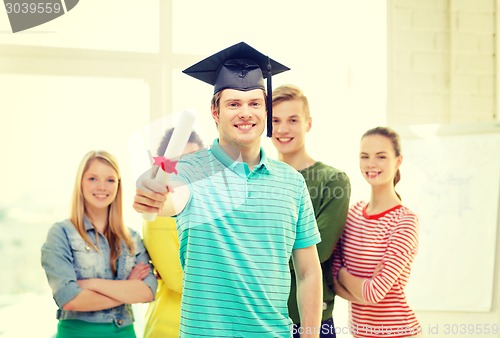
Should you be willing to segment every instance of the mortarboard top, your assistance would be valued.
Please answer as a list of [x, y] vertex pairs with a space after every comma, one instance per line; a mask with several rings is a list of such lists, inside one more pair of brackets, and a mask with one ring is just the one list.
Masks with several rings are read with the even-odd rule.
[[265, 90], [264, 82], [264, 78], [267, 78], [267, 96], [268, 94], [267, 107], [268, 112], [267, 119], [267, 136], [271, 138], [272, 130], [272, 89], [271, 76], [289, 70], [289, 68], [279, 63], [258, 51], [244, 42], [240, 42], [208, 57], [183, 71], [186, 74], [214, 86], [214, 94], [225, 89], [234, 89], [244, 91], [259, 89]]

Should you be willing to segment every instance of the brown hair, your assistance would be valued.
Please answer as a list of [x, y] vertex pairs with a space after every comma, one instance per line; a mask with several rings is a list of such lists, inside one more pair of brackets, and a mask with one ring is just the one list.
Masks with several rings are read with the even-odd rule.
[[[169, 128], [165, 133], [158, 147], [157, 152], [158, 156], [163, 156], [166, 150], [171, 138], [173, 134], [174, 128]], [[189, 143], [193, 143], [197, 145], [201, 148], [205, 147], [204, 146], [202, 141], [199, 135], [194, 131], [192, 131], [189, 137], [188, 142]]]
[[[401, 144], [399, 135], [395, 131], [388, 127], [383, 127], [379, 126], [371, 129], [367, 131], [363, 134], [362, 138], [372, 135], [378, 135], [383, 136], [387, 138], [391, 141], [396, 157], [401, 156]], [[398, 169], [393, 180], [394, 188], [398, 182], [399, 182], [401, 178], [401, 174], [399, 168]], [[396, 192], [396, 194], [401, 201], [401, 196]]]
[[282, 102], [294, 100], [300, 100], [303, 104], [303, 110], [307, 119], [310, 117], [310, 111], [308, 102], [307, 98], [299, 87], [293, 85], [287, 84], [288, 85], [283, 85], [273, 90], [273, 94], [272, 101], [273, 106]]
[[215, 93], [212, 98], [211, 102], [212, 110], [216, 110], [218, 113], [220, 110], [220, 100], [222, 91], [218, 91], [220, 92]]

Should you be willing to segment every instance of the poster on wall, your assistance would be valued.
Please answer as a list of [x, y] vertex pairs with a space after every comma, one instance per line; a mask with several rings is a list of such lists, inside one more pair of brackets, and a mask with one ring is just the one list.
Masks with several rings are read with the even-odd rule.
[[488, 134], [437, 136], [421, 138], [402, 139], [404, 154], [402, 173], [404, 177], [398, 187], [404, 203], [418, 214], [420, 222], [419, 252], [413, 265], [411, 277], [407, 290], [408, 299], [416, 310], [433, 311], [463, 311], [486, 312], [491, 310], [492, 302], [499, 207], [500, 175], [500, 133], [486, 133]]

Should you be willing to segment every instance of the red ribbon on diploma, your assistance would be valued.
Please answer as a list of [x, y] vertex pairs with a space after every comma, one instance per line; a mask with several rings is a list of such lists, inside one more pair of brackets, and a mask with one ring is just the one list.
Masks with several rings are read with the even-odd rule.
[[154, 165], [157, 165], [161, 167], [161, 169], [167, 173], [173, 173], [178, 174], [178, 173], [176, 169], [176, 165], [178, 161], [172, 161], [162, 156], [157, 156], [159, 157], [153, 157], [154, 161]]

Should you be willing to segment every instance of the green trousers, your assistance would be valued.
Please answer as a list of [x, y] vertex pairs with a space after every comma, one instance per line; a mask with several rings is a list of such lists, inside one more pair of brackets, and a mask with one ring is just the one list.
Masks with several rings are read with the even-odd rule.
[[58, 329], [56, 338], [132, 338], [136, 338], [133, 324], [125, 327], [118, 327], [112, 323], [93, 323], [80, 320], [60, 320], [58, 324]]

